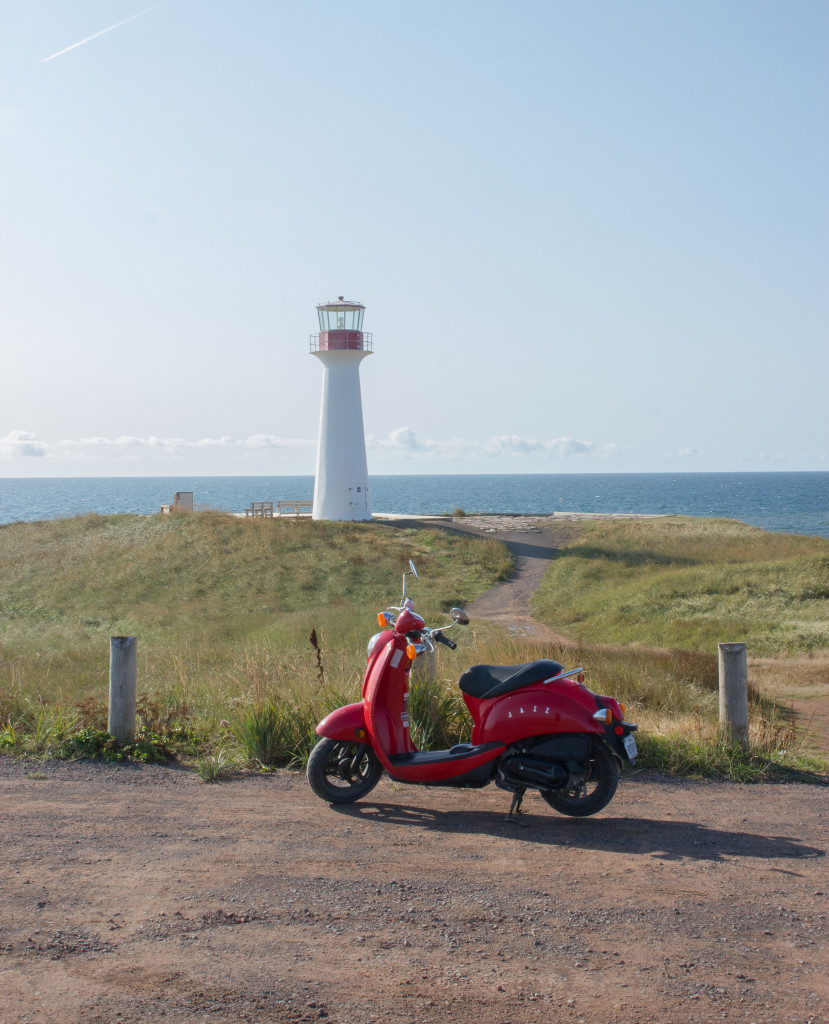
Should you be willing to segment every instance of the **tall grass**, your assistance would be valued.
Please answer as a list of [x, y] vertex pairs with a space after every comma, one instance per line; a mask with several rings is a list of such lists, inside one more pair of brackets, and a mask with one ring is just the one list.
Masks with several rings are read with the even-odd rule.
[[[41, 753], [55, 748], [73, 727], [96, 734], [105, 729], [110, 635], [137, 634], [141, 735], [161, 737], [174, 749], [197, 755], [232, 744], [241, 757], [240, 741], [223, 727], [272, 704], [283, 726], [276, 753], [251, 754], [264, 763], [304, 759], [317, 721], [329, 710], [358, 697], [368, 636], [376, 630], [376, 611], [399, 601], [403, 570], [414, 557], [422, 576], [412, 591], [421, 612], [434, 621], [453, 605], [467, 603], [511, 571], [510, 557], [499, 542], [459, 537], [421, 526], [239, 519], [214, 513], [168, 516], [96, 516], [0, 527], [0, 742], [8, 749]], [[308, 641], [313, 630], [318, 647]]]
[[319, 737], [315, 733], [316, 724], [329, 713], [359, 697], [359, 688], [355, 694], [348, 694], [328, 686], [322, 690], [303, 688], [289, 695], [270, 696], [266, 701], [241, 707], [227, 725], [238, 743], [245, 758], [265, 768], [281, 765], [291, 767], [305, 764], [312, 749]]
[[573, 638], [596, 643], [639, 643], [657, 647], [715, 652], [718, 641], [746, 640], [753, 655], [810, 655], [829, 650], [829, 539], [768, 533], [739, 522], [673, 517], [669, 519], [618, 521], [582, 524], [557, 555], [533, 601], [535, 617]]
[[422, 677], [413, 679], [410, 684], [410, 732], [415, 746], [422, 750], [437, 749], [446, 749], [458, 743], [470, 740], [472, 722], [461, 694], [456, 684], [435, 678]]
[[[109, 635], [139, 635], [139, 740], [147, 757], [168, 749], [197, 760], [206, 778], [238, 762], [266, 766], [304, 763], [315, 741], [314, 725], [332, 709], [359, 699], [367, 639], [377, 629], [375, 613], [398, 601], [402, 572], [414, 557], [422, 578], [409, 584], [419, 612], [431, 623], [446, 622], [448, 607], [468, 603], [511, 570], [503, 545], [420, 527], [242, 520], [210, 513], [169, 517], [90, 517], [0, 528], [0, 750], [39, 754], [110, 752], [105, 735]], [[615, 524], [571, 532], [569, 545], [549, 571], [538, 600], [539, 614], [573, 639], [553, 644], [480, 622], [456, 633], [458, 652], [438, 651], [437, 677], [413, 682], [410, 706], [414, 741], [421, 748], [444, 748], [469, 738], [471, 723], [456, 682], [461, 671], [472, 663], [515, 664], [550, 657], [585, 668], [591, 689], [618, 697], [628, 705], [628, 717], [639, 723], [643, 762], [669, 771], [759, 779], [805, 766], [785, 707], [752, 693], [752, 749], [748, 755], [722, 744], [717, 737], [716, 657], [699, 624], [676, 618], [673, 605], [658, 598], [667, 574], [702, 571], [710, 582], [726, 569], [765, 577], [761, 567], [776, 559], [779, 573], [799, 571], [804, 583], [789, 603], [800, 614], [826, 600], [805, 567], [819, 564], [825, 550], [809, 538], [781, 538], [735, 524], [689, 520]], [[731, 604], [705, 625], [721, 639], [735, 639]], [[674, 589], [688, 577], [670, 576]]]

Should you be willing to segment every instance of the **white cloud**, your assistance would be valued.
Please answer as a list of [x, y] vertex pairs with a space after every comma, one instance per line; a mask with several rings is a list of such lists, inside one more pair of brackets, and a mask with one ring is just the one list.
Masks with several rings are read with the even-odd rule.
[[112, 459], [171, 458], [200, 453], [233, 450], [245, 457], [267, 449], [302, 448], [315, 447], [316, 441], [261, 434], [238, 439], [230, 436], [193, 440], [152, 436], [145, 438], [124, 435], [113, 438], [98, 436], [75, 439], [66, 439], [50, 443], [27, 431], [15, 430], [0, 439], [0, 457], [7, 458], [34, 456], [52, 458], [96, 460], [104, 457]]
[[[146, 438], [124, 435], [114, 437], [94, 436], [46, 442], [30, 431], [15, 430], [0, 439], [0, 458], [36, 457], [77, 461], [157, 461], [187, 457], [205, 457], [211, 454], [231, 454], [241, 459], [252, 459], [269, 451], [316, 449], [316, 439], [288, 438], [279, 435], [259, 434], [238, 438], [228, 435], [191, 440], [178, 437], [163, 437], [152, 435]], [[401, 455], [443, 460], [496, 460], [500, 459], [557, 460], [581, 459], [606, 460], [623, 454], [624, 448], [615, 444], [599, 444], [592, 441], [566, 437], [540, 440], [513, 435], [497, 435], [484, 440], [457, 438], [421, 440], [412, 428], [405, 426], [392, 431], [385, 439], [370, 435], [366, 438], [368, 449], [381, 458]]]
[[517, 435], [498, 435], [483, 441], [454, 438], [444, 440], [428, 439], [421, 441], [414, 430], [408, 427], [401, 427], [391, 433], [386, 440], [369, 434], [367, 441], [369, 448], [381, 454], [393, 452], [426, 455], [442, 459], [518, 457], [541, 457], [561, 459], [583, 456], [602, 459], [612, 458], [622, 452], [621, 446], [614, 444], [599, 444], [589, 441], [566, 437], [542, 440], [524, 438]]
[[23, 457], [42, 457], [48, 455], [48, 446], [41, 441], [36, 435], [26, 431], [14, 430], [0, 439], [0, 457], [6, 458]]
[[378, 447], [398, 448], [413, 451], [421, 451], [425, 450], [423, 445], [419, 441], [415, 431], [408, 427], [401, 427], [391, 433], [388, 441], [379, 441], [375, 442]]
[[702, 450], [690, 446], [686, 446], [676, 452], [676, 455], [681, 458], [699, 458], [704, 454]]

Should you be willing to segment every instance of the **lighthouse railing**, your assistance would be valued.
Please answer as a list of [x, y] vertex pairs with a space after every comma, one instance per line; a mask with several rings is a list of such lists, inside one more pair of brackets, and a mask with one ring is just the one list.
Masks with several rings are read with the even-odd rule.
[[373, 334], [365, 332], [338, 330], [310, 335], [310, 352], [342, 350], [348, 350], [373, 352]]

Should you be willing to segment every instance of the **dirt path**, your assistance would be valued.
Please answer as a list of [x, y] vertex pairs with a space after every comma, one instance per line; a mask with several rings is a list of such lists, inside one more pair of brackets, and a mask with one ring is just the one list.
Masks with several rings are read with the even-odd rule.
[[449, 791], [397, 786], [385, 780], [361, 803], [335, 810], [313, 798], [302, 776], [284, 773], [205, 786], [191, 773], [168, 768], [23, 763], [0, 757], [3, 863], [0, 878], [0, 1021], [4, 1024], [111, 1024], [115, 1022], [299, 1022], [419, 1024], [550, 1024], [668, 1024], [826, 1022], [829, 1009], [827, 973], [827, 819], [829, 790], [796, 785], [747, 787], [625, 777], [614, 802], [597, 817], [581, 820], [556, 816], [535, 794], [527, 799], [529, 829], [502, 822], [509, 798], [501, 790]]
[[806, 737], [806, 742], [814, 749], [820, 752], [825, 756], [829, 755], [829, 698], [823, 697], [787, 700], [798, 718], [799, 727], [804, 730]]
[[514, 571], [508, 580], [498, 584], [471, 604], [468, 609], [471, 617], [503, 623], [516, 633], [541, 637], [557, 643], [564, 639], [547, 626], [533, 619], [530, 612], [531, 598], [540, 585], [551, 560], [568, 533], [565, 525], [553, 526], [550, 517], [513, 516], [475, 516], [474, 520], [454, 519], [451, 528], [459, 532], [488, 535], [503, 542], [510, 552], [514, 562]]

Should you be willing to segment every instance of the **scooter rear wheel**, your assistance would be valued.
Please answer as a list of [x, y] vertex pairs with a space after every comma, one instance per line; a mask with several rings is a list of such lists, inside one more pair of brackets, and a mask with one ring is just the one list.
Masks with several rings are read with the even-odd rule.
[[351, 743], [322, 738], [315, 746], [308, 760], [306, 774], [311, 789], [321, 799], [331, 803], [343, 803], [352, 802], [365, 795], [373, 789], [382, 775], [383, 767], [373, 750], [367, 744]]
[[615, 758], [605, 744], [600, 741], [594, 741], [583, 783], [570, 789], [562, 789], [540, 792], [543, 799], [552, 807], [561, 813], [571, 816], [590, 816], [607, 805], [615, 794], [619, 777], [619, 767]]

